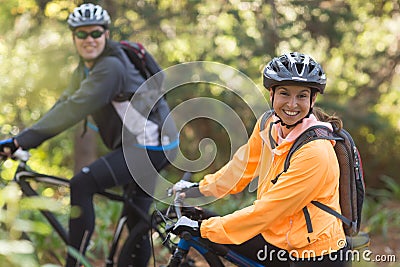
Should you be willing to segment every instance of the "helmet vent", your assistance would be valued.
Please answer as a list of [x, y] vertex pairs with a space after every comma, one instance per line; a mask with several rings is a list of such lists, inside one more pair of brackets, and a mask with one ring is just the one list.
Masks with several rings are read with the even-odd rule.
[[84, 4], [74, 9], [74, 11], [70, 14], [68, 19], [68, 23], [71, 29], [75, 29], [75, 28], [83, 26], [98, 25], [102, 26], [106, 29], [111, 22], [111, 20], [106, 10], [102, 9], [101, 6], [88, 3], [89, 4]]
[[298, 74], [301, 75], [303, 74], [304, 68], [304, 64], [300, 63], [295, 63], [295, 66]]
[[281, 84], [297, 84], [315, 89], [322, 93], [323, 93], [326, 85], [326, 77], [322, 68], [321, 65], [316, 62], [308, 55], [296, 52], [292, 52], [272, 59], [265, 67], [263, 75], [263, 84], [265, 88], [269, 89]]

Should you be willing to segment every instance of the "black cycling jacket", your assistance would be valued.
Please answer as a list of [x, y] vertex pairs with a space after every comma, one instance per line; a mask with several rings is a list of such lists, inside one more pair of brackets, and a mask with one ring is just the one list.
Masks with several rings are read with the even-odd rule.
[[[34, 125], [24, 130], [15, 137], [19, 145], [25, 149], [33, 148], [39, 145], [44, 141], [58, 134], [86, 118], [90, 115], [93, 119], [97, 127], [103, 141], [108, 148], [113, 149], [121, 146], [122, 140], [123, 118], [129, 102], [129, 97], [121, 100], [121, 96], [130, 95], [138, 90], [145, 80], [126, 56], [119, 43], [108, 40], [106, 47], [86, 76], [82, 60], [74, 72], [70, 84], [53, 107]], [[143, 113], [143, 101], [135, 97], [138, 108], [133, 105], [134, 109], [130, 114], [130, 120], [128, 128], [134, 137], [132, 142], [145, 146], [160, 146], [159, 126], [155, 122], [158, 118], [158, 110], [169, 110], [164, 98], [161, 98], [147, 120]], [[172, 136], [178, 137], [175, 126], [172, 125]], [[168, 137], [166, 143], [176, 141]], [[169, 124], [174, 122], [170, 119]], [[146, 126], [146, 131], [142, 130]]]

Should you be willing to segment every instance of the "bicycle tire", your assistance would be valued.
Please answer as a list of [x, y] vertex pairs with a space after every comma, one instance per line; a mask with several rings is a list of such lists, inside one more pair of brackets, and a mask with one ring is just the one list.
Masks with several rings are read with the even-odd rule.
[[[156, 243], [162, 243], [165, 239], [167, 235], [165, 232], [166, 223], [160, 216], [156, 216], [153, 218], [153, 224], [151, 229], [143, 224], [140, 226], [135, 226], [130, 233], [123, 246], [120, 254], [118, 260], [118, 266], [138, 266], [126, 261], [126, 257], [127, 253], [130, 253], [130, 248], [135, 247], [142, 240], [143, 236], [149, 236], [152, 247]], [[187, 267], [196, 266], [195, 263], [199, 261], [206, 263], [211, 267], [224, 267], [224, 266], [219, 256], [211, 253], [207, 253], [203, 255], [199, 253], [197, 253], [202, 259], [188, 257], [178, 266], [183, 267]], [[174, 251], [176, 247], [166, 246], [169, 252], [168, 253], [169, 257]], [[176, 220], [176, 215], [174, 212], [170, 212], [169, 219]], [[165, 263], [170, 259], [165, 257], [161, 259]], [[160, 212], [166, 215], [166, 209]], [[155, 242], [154, 238], [158, 239], [161, 242]], [[152, 255], [154, 260], [161, 260], [155, 258], [155, 255]]]
[[[149, 249], [145, 249], [141, 251], [142, 255], [137, 255], [133, 254], [132, 248], [139, 248], [138, 245], [141, 244], [145, 244], [148, 237], [149, 226], [144, 222], [139, 222], [130, 232], [122, 247], [120, 252], [118, 256], [117, 265], [118, 267], [137, 266], [144, 266], [146, 261], [150, 258], [151, 251]], [[150, 253], [148, 254], [142, 254], [144, 253]]]

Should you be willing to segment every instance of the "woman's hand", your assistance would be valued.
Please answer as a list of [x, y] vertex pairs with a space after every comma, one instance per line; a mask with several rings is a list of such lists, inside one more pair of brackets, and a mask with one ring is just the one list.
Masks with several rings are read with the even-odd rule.
[[186, 217], [187, 216], [182, 216], [176, 223], [172, 230], [172, 233], [179, 235], [183, 232], [189, 232], [192, 236], [196, 236], [196, 237], [200, 236], [200, 223], [197, 221], [192, 220]]

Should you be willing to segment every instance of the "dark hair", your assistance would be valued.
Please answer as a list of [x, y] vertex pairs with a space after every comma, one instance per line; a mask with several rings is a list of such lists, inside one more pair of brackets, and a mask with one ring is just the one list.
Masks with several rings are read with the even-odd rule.
[[332, 124], [332, 125], [335, 130], [339, 130], [343, 128], [343, 123], [341, 119], [337, 116], [334, 114], [335, 115], [330, 115], [323, 110], [322, 108], [316, 107], [314, 105], [313, 109], [313, 113], [319, 121], [328, 122]]

